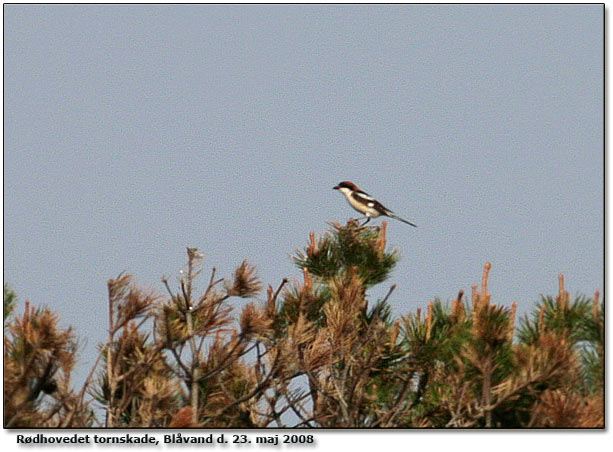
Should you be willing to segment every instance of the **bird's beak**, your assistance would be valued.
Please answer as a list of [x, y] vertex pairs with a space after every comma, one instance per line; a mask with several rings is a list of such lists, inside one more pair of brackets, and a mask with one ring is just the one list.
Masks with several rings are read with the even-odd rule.
[[334, 186], [333, 189], [338, 190], [340, 187], [337, 185], [338, 186]]

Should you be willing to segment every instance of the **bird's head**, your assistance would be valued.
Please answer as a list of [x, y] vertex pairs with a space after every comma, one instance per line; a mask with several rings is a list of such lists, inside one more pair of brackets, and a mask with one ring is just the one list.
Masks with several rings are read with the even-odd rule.
[[342, 192], [351, 191], [357, 191], [359, 190], [357, 186], [351, 182], [349, 181], [342, 181], [332, 189], [339, 190]]

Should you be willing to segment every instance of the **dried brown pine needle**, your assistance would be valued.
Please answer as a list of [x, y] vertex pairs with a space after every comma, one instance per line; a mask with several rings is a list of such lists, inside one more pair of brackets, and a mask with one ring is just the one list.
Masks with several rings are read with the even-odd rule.
[[243, 308], [240, 319], [240, 325], [242, 334], [246, 336], [252, 335], [265, 336], [271, 332], [273, 321], [270, 316], [268, 316], [264, 309], [257, 307], [252, 303], [250, 303]]
[[193, 422], [193, 410], [191, 406], [185, 406], [175, 413], [168, 427], [171, 428], [187, 428], [198, 427]]
[[379, 231], [379, 235], [377, 243], [377, 249], [380, 257], [381, 256], [382, 256], [385, 250], [386, 244], [386, 239], [387, 221], [383, 220], [381, 224], [381, 227]]
[[258, 294], [262, 287], [260, 281], [255, 275], [255, 267], [250, 265], [245, 259], [234, 273], [234, 278], [232, 283], [226, 283], [226, 289], [228, 296], [236, 296], [246, 298], [254, 297]]
[[594, 295], [593, 302], [592, 315], [594, 320], [598, 320], [597, 319], [599, 315], [599, 305], [600, 291], [596, 290]]

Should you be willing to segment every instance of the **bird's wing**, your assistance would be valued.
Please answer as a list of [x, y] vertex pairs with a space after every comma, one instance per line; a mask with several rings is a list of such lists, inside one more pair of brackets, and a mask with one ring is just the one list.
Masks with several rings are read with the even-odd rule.
[[373, 207], [380, 212], [385, 215], [390, 215], [394, 212], [387, 208], [379, 202], [375, 200], [374, 202], [375, 204]]
[[366, 193], [359, 191], [355, 191], [352, 195], [356, 200], [365, 205], [369, 208], [376, 210], [381, 215], [385, 215], [394, 218], [412, 226], [417, 227], [414, 223], [408, 221], [394, 214], [394, 212], [387, 208], [375, 199]]
[[383, 215], [387, 215], [393, 212], [388, 209], [375, 199], [366, 193], [362, 192], [356, 192], [352, 193], [354, 198], [368, 207], [376, 210]]

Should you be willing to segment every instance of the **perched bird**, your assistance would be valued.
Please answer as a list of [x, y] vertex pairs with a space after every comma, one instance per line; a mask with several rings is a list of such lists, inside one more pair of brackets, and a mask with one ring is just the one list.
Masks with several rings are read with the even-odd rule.
[[375, 199], [360, 189], [354, 184], [348, 181], [344, 181], [332, 188], [338, 190], [344, 195], [349, 203], [354, 209], [363, 214], [366, 219], [362, 226], [369, 222], [371, 218], [375, 218], [381, 216], [387, 216], [396, 219], [417, 228], [416, 225], [404, 219], [399, 217]]

